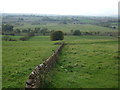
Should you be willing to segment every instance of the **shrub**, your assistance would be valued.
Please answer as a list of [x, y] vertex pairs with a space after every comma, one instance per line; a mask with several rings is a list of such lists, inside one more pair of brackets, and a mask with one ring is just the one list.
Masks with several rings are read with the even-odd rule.
[[14, 39], [10, 38], [9, 41], [16, 41], [18, 40]]
[[29, 32], [27, 36], [31, 37], [34, 36], [34, 33], [31, 32], [30, 34]]
[[2, 37], [2, 40], [7, 41], [18, 41], [15, 39], [10, 38], [10, 36], [6, 35]]
[[63, 40], [64, 38], [64, 33], [61, 31], [56, 31], [52, 33], [51, 36], [51, 40], [54, 41], [59, 40]]
[[34, 36], [34, 33], [29, 33], [25, 36], [20, 38], [20, 40], [25, 41], [27, 41], [30, 37]]
[[2, 35], [2, 40], [7, 41], [11, 40], [9, 39], [11, 38], [7, 35], [3, 36]]
[[26, 37], [21, 37], [20, 40], [25, 41], [29, 38]]

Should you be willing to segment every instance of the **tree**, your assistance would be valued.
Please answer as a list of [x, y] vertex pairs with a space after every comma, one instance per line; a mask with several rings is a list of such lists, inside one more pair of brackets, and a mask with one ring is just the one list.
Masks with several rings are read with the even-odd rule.
[[41, 31], [41, 32], [44, 36], [48, 31], [48, 29], [46, 28], [42, 28]]
[[40, 32], [40, 28], [35, 28], [34, 31], [34, 33], [39, 33]]
[[23, 33], [27, 33], [27, 29], [23, 29], [22, 31]]
[[73, 32], [73, 30], [69, 30], [71, 31], [72, 34]]
[[51, 36], [51, 40], [54, 41], [59, 40], [63, 40], [64, 38], [64, 33], [61, 31], [56, 31], [52, 33]]
[[18, 33], [22, 32], [19, 30], [21, 29], [17, 29], [13, 32]]
[[13, 30], [13, 26], [8, 24], [2, 24], [2, 30], [5, 32], [12, 32]]
[[73, 33], [73, 35], [81, 35], [81, 34], [80, 30], [75, 30]]
[[67, 23], [64, 19], [63, 24], [67, 24]]

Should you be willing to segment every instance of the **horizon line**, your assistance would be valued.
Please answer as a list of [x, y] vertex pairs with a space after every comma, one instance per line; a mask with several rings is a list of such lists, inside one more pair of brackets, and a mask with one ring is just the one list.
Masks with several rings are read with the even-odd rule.
[[0, 13], [0, 14], [4, 15], [5, 14], [12, 14], [25, 15], [42, 15], [51, 16], [49, 15], [54, 16], [94, 16], [92, 17], [96, 16], [101, 17], [107, 17], [105, 16], [110, 17], [118, 17], [120, 15], [115, 14], [117, 15], [84, 15], [80, 14], [82, 15], [78, 14], [80, 15], [76, 14], [47, 14], [35, 13], [8, 13], [4, 12], [6, 13]]

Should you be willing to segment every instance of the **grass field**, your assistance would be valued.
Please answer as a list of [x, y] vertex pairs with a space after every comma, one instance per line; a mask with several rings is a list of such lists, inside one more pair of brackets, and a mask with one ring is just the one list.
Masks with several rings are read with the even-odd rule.
[[117, 88], [118, 86], [118, 57], [117, 59], [118, 51], [118, 43], [116, 39], [111, 37], [103, 37], [97, 36], [95, 37], [91, 36], [83, 36], [79, 37], [66, 37], [66, 41], [70, 43], [63, 49], [62, 53], [59, 58], [59, 60], [57, 64], [54, 69], [50, 72], [46, 81], [47, 81], [46, 83], [47, 87], [54, 88]]
[[41, 28], [39, 27], [44, 28], [48, 28], [50, 30], [60, 30], [64, 32], [68, 32], [67, 33], [71, 31], [69, 30], [73, 30], [71, 29], [76, 30], [77, 29], [81, 31], [82, 32], [86, 32], [86, 31], [90, 32], [94, 31], [98, 32], [96, 31], [103, 32], [117, 32], [117, 30], [112, 29], [104, 27], [94, 25], [88, 24], [55, 24], [49, 23], [51, 24], [41, 25], [34, 25], [26, 24], [23, 26], [15, 27], [14, 29], [18, 28], [21, 29], [26, 29], [30, 28], [34, 30], [36, 27], [39, 28], [37, 27]]
[[10, 36], [10, 38], [20, 41], [20, 38], [24, 36]]
[[[70, 88], [74, 88], [72, 87], [79, 88], [102, 88], [112, 87], [110, 88], [118, 87], [118, 67], [118, 61], [117, 57], [118, 51], [118, 46], [116, 38], [111, 37], [99, 36], [66, 36], [64, 40], [64, 41], [68, 43], [68, 44], [63, 50], [59, 58], [58, 62], [48, 75], [49, 75], [47, 79], [46, 86], [44, 87]], [[54, 50], [59, 46], [57, 45], [53, 45], [55, 42], [49, 40], [49, 36], [36, 36], [29, 39], [31, 40], [28, 41], [3, 41], [3, 46], [2, 50], [3, 58], [2, 56], [3, 62], [3, 87], [6, 88], [24, 88], [26, 80], [27, 80], [28, 76], [35, 67], [37, 65], [41, 63], [46, 59], [53, 53], [52, 50], [53, 48]], [[15, 36], [12, 37], [17, 39], [20, 37]]]
[[[54, 42], [51, 42], [47, 36], [46, 37], [42, 36], [41, 37], [37, 36], [39, 37], [34, 37], [29, 41], [3, 41], [2, 53], [3, 55], [2, 59], [3, 61], [2, 69], [3, 73], [3, 88], [22, 88], [20, 87], [24, 88], [25, 87], [25, 83], [28, 77], [28, 76], [35, 67], [37, 65], [43, 62], [43, 60], [47, 59], [53, 52], [52, 49], [56, 49], [58, 47], [57, 45], [53, 45]], [[16, 35], [14, 38], [18, 38]]]

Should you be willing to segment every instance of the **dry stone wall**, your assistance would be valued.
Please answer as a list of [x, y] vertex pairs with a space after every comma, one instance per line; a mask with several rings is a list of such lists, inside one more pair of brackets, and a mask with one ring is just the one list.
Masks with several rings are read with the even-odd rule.
[[26, 84], [25, 88], [41, 88], [44, 84], [45, 77], [47, 73], [48, 71], [49, 73], [49, 71], [54, 65], [57, 60], [58, 56], [60, 52], [64, 46], [66, 44], [62, 43], [56, 51], [46, 60], [41, 64], [40, 64], [37, 66], [35, 68], [31, 73], [29, 76], [27, 82], [26, 80]]

